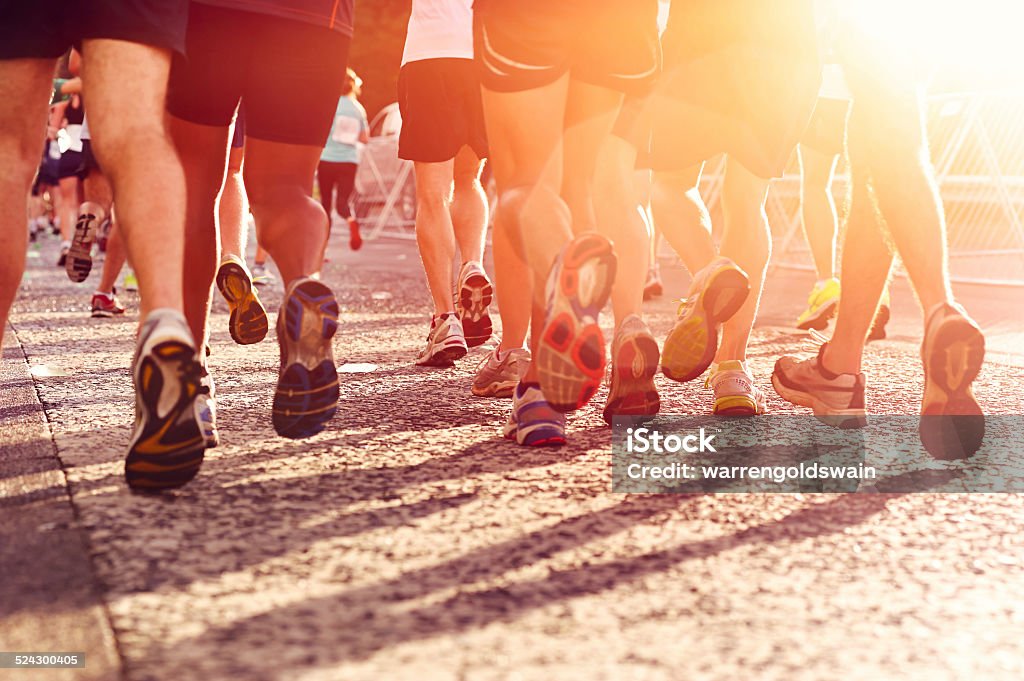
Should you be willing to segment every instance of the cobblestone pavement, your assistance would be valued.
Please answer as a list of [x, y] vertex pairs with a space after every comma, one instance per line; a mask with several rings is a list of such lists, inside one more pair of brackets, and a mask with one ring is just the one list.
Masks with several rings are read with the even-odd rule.
[[[211, 365], [217, 384], [222, 446], [209, 452], [201, 475], [183, 490], [157, 498], [130, 494], [122, 481], [122, 460], [133, 412], [129, 364], [136, 316], [99, 321], [88, 318], [89, 287], [72, 285], [51, 263], [52, 239], [31, 262], [5, 343], [0, 404], [0, 649], [88, 650], [87, 670], [64, 677], [0, 670], [0, 678], [463, 680], [517, 679], [1024, 679], [1024, 496], [1003, 494], [711, 495], [624, 495], [610, 493], [610, 432], [599, 419], [604, 393], [571, 419], [569, 447], [529, 452], [499, 437], [510, 402], [472, 398], [468, 388], [482, 349], [449, 370], [418, 369], [411, 362], [426, 333], [426, 288], [412, 244], [374, 242], [355, 255], [336, 248], [323, 277], [337, 292], [344, 312], [335, 348], [343, 372], [340, 412], [325, 432], [305, 442], [275, 437], [268, 417], [278, 361], [275, 341], [239, 348], [228, 337], [224, 303], [216, 301]], [[870, 407], [877, 412], [916, 413], [920, 398], [919, 320], [908, 298], [893, 324], [894, 338], [869, 346]], [[802, 339], [780, 327], [800, 304], [769, 302], [752, 346], [751, 365], [775, 413], [796, 411], [777, 398], [767, 379], [776, 356], [801, 348]], [[1021, 359], [1009, 343], [986, 364], [976, 388], [988, 414], [1022, 414]], [[683, 386], [658, 378], [665, 411], [700, 414], [710, 407], [709, 393], [698, 380]], [[665, 336], [675, 305], [665, 298], [648, 309], [657, 336]], [[780, 275], [769, 284], [801, 301], [805, 291]], [[682, 275], [672, 273], [669, 288], [681, 294]], [[264, 297], [276, 311], [279, 286]]]

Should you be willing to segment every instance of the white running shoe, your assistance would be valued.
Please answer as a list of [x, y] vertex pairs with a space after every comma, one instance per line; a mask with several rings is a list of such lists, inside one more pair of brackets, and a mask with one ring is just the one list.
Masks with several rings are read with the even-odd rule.
[[446, 313], [432, 318], [430, 330], [427, 337], [426, 346], [419, 355], [415, 363], [420, 366], [443, 367], [453, 366], [455, 360], [459, 359], [466, 355], [468, 349], [461, 321], [455, 313]]
[[713, 413], [722, 416], [752, 416], [764, 414], [766, 410], [766, 400], [764, 394], [756, 385], [752, 376], [744, 362], [736, 360], [729, 360], [713, 366], [706, 384], [713, 389], [715, 398]]

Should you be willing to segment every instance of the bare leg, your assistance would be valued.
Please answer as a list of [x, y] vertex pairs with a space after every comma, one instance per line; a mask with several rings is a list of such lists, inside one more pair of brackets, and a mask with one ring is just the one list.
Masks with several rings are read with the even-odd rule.
[[715, 361], [737, 360], [744, 361], [746, 357], [746, 348], [756, 315], [771, 249], [771, 236], [764, 208], [768, 190], [769, 182], [750, 173], [739, 163], [728, 159], [723, 191], [723, 211], [725, 228], [720, 253], [729, 258], [749, 275], [750, 293], [737, 313], [723, 325], [722, 339]]
[[826, 349], [824, 360], [825, 368], [836, 373], [856, 374], [861, 371], [863, 351], [868, 333], [893, 262], [893, 256], [886, 244], [866, 178], [855, 176], [850, 214], [846, 227], [842, 256], [841, 279], [842, 296], [840, 300], [834, 333]]
[[454, 234], [463, 263], [471, 261], [482, 261], [484, 249], [485, 236], [488, 220], [488, 201], [480, 181], [480, 175], [483, 165], [471, 148], [467, 146], [461, 150], [454, 160], [454, 188], [450, 211]]
[[327, 232], [327, 216], [322, 206], [312, 198], [312, 184], [321, 149], [317, 147], [285, 144], [263, 140], [246, 138], [245, 183], [256, 224], [258, 239], [277, 264], [286, 288], [295, 279], [314, 274], [318, 269]]
[[118, 224], [114, 223], [108, 236], [107, 249], [99, 282], [96, 291], [104, 293], [112, 293], [118, 277], [126, 261], [126, 253]]
[[245, 261], [245, 248], [248, 238], [247, 230], [248, 224], [246, 218], [248, 207], [242, 175], [243, 159], [243, 148], [230, 148], [227, 172], [218, 202], [218, 213], [221, 251], [221, 257], [233, 255]]
[[650, 238], [647, 225], [637, 204], [633, 185], [637, 152], [634, 146], [618, 136], [608, 135], [601, 149], [598, 166], [595, 199], [595, 205], [599, 230], [615, 244], [618, 261], [616, 281], [612, 291], [611, 300], [617, 327], [630, 314], [642, 315], [643, 294], [650, 263]]
[[183, 174], [164, 122], [164, 105], [170, 61], [169, 51], [122, 41], [97, 39], [84, 42], [82, 73], [84, 92], [90, 103], [89, 117], [94, 150], [112, 185], [117, 202], [120, 227], [130, 259], [139, 279], [142, 319], [151, 309], [164, 308], [182, 310], [182, 265], [184, 254], [185, 191]]
[[680, 257], [692, 276], [716, 258], [717, 252], [711, 233], [711, 218], [698, 190], [703, 164], [680, 172], [654, 172], [651, 205], [654, 219], [660, 232]]
[[[483, 90], [483, 100], [489, 141], [496, 156], [501, 155], [510, 160], [504, 167], [494, 166], [499, 195], [497, 227], [506, 231], [511, 243], [519, 249], [531, 272], [533, 283], [533, 299], [531, 347], [537, 349], [545, 315], [543, 294], [546, 277], [559, 251], [572, 237], [572, 219], [568, 208], [560, 196], [562, 173], [562, 131], [569, 80], [567, 75], [554, 83], [530, 91], [510, 93]], [[530, 383], [538, 382], [536, 363], [532, 362], [523, 380]]]
[[530, 326], [532, 310], [532, 275], [524, 259], [514, 246], [509, 230], [500, 225], [500, 209], [495, 219], [492, 238], [495, 284], [499, 312], [502, 322], [502, 334], [499, 346], [501, 352], [525, 346]]
[[79, 203], [78, 197], [79, 181], [76, 176], [59, 179], [60, 210], [60, 229], [62, 242], [70, 242], [73, 237]]
[[873, 62], [865, 68], [853, 59], [850, 66], [844, 67], [854, 98], [848, 134], [851, 159], [855, 155], [870, 179], [878, 207], [923, 309], [928, 311], [938, 304], [954, 300], [949, 283], [947, 246], [944, 214], [929, 156], [921, 91], [910, 76], [899, 69], [888, 69], [886, 64]]
[[835, 256], [838, 227], [838, 216], [834, 199], [831, 190], [832, 181], [839, 156], [823, 154], [802, 144], [798, 148], [801, 170], [801, 210], [803, 229], [809, 245], [819, 280], [829, 279], [835, 277]]
[[437, 163], [414, 163], [415, 173], [417, 208], [415, 228], [418, 246], [434, 308], [434, 315], [454, 312], [454, 302], [452, 292], [452, 266], [455, 255], [456, 241], [452, 222], [451, 201], [454, 167], [454, 160]]
[[[39, 145], [45, 134], [46, 109], [55, 60], [40, 59], [0, 60], [0, 168], [4, 169], [0, 177], [0, 206], [22, 206], [29, 191], [34, 173], [39, 163]], [[23, 276], [28, 237], [21, 210], [0, 210], [0, 240], [5, 244], [0, 250], [0, 343], [1, 347], [9, 311]]]
[[[207, 343], [209, 309], [212, 299], [213, 284], [219, 260], [218, 253], [217, 197], [225, 178], [230, 128], [195, 124], [170, 116], [170, 130], [185, 173], [187, 197], [187, 209], [185, 219], [185, 249], [184, 294], [185, 314], [197, 344]], [[228, 236], [238, 250], [238, 227], [236, 224]], [[232, 191], [225, 184], [225, 193]]]

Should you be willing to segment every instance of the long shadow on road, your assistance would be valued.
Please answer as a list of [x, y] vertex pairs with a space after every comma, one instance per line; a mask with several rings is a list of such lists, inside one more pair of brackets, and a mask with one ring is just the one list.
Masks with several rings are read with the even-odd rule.
[[[192, 640], [176, 643], [176, 649], [233, 647], [236, 651], [275, 633], [300, 627], [305, 645], [320, 666], [365, 659], [377, 652], [413, 640], [450, 635], [495, 623], [514, 620], [530, 611], [570, 599], [598, 593], [693, 560], [703, 559], [744, 545], [800, 541], [840, 532], [883, 511], [889, 497], [880, 495], [844, 496], [803, 508], [786, 517], [723, 536], [600, 563], [550, 572], [546, 577], [474, 590], [472, 584], [495, 578], [558, 553], [620, 532], [667, 511], [676, 511], [701, 503], [698, 495], [665, 496], [628, 497], [611, 508], [560, 521], [553, 526], [466, 553], [456, 559], [405, 573], [393, 579], [325, 598], [311, 599], [224, 626], [207, 630]], [[400, 607], [403, 603], [451, 588], [459, 592], [441, 602], [416, 608]], [[266, 668], [247, 667], [244, 656], [237, 655], [233, 670], [257, 674]], [[151, 652], [160, 660], [169, 652], [157, 649]]]

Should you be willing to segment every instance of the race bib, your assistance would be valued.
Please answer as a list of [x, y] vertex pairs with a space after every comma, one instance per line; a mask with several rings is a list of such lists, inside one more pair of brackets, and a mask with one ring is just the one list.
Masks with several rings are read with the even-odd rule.
[[361, 128], [360, 120], [346, 116], [337, 116], [334, 123], [331, 137], [334, 142], [346, 145], [353, 146], [358, 142]]

